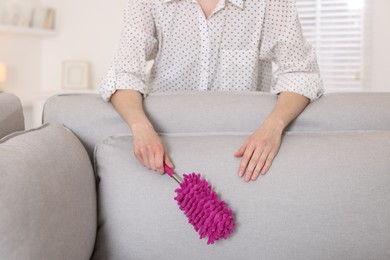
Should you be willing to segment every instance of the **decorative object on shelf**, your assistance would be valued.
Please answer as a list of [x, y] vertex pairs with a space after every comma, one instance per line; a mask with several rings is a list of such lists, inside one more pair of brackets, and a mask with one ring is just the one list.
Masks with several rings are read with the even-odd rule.
[[64, 61], [63, 64], [63, 84], [62, 84], [64, 89], [88, 89], [90, 84], [89, 79], [89, 66], [88, 62], [82, 61]]
[[3, 24], [16, 26], [21, 27], [28, 27], [29, 25], [29, 11], [24, 6], [16, 4], [11, 4], [13, 5], [7, 4], [3, 4], [3, 6], [1, 6], [0, 13], [0, 23]]
[[5, 63], [1, 62], [0, 63], [0, 91], [4, 91], [5, 89], [5, 87], [1, 84], [4, 83], [7, 79], [7, 67]]
[[50, 30], [54, 29], [55, 25], [55, 10], [51, 8], [48, 8], [38, 7], [34, 9], [32, 16], [30, 25], [34, 28], [48, 29]]
[[0, 0], [0, 34], [9, 35], [19, 34], [20, 35], [44, 37], [56, 35], [55, 28], [55, 21], [56, 13], [55, 9], [38, 6], [32, 3], [22, 3], [24, 4], [13, 3], [13, 1], [4, 2]]

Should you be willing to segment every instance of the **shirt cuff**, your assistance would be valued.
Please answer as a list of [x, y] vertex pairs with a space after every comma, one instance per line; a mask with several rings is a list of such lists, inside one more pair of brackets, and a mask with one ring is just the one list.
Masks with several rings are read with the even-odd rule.
[[125, 74], [119, 75], [115, 75], [114, 71], [110, 70], [107, 76], [100, 85], [99, 92], [103, 99], [108, 102], [111, 98], [114, 93], [118, 90], [123, 89], [135, 90], [141, 93], [145, 97], [147, 94], [146, 87], [145, 83], [141, 80], [134, 76], [129, 75]]
[[299, 94], [308, 98], [312, 102], [316, 100], [321, 97], [324, 92], [322, 81], [317, 73], [307, 73], [302, 72], [298, 73], [288, 73], [280, 74], [275, 81], [271, 89], [271, 93], [278, 94], [282, 92], [293, 92]]

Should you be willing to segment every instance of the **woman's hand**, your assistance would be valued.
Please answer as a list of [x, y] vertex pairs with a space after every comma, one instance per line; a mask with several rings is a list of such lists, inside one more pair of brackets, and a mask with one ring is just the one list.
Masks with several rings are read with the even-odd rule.
[[245, 181], [256, 180], [260, 174], [264, 175], [269, 169], [280, 147], [283, 132], [286, 126], [301, 113], [309, 103], [309, 99], [299, 94], [290, 92], [282, 92], [279, 96], [278, 101], [273, 110], [261, 128], [256, 131], [248, 138], [244, 144], [235, 154], [236, 157], [242, 157], [238, 172], [239, 177], [244, 177]]
[[138, 91], [125, 89], [123, 90], [118, 90], [112, 95], [111, 100], [114, 107], [129, 126], [133, 134], [134, 146], [134, 153], [136, 157], [144, 166], [161, 174], [164, 173], [163, 163], [165, 162], [168, 166], [172, 168], [174, 167], [164, 148], [163, 144], [153, 127], [150, 121], [144, 113], [142, 95]]
[[245, 178], [243, 179], [247, 182], [256, 180], [260, 174], [265, 175], [270, 167], [279, 149], [281, 143], [281, 139], [283, 131], [283, 127], [271, 122], [272, 123], [266, 123], [260, 128], [252, 134], [235, 154], [236, 157], [242, 157], [238, 171], [238, 175]]
[[141, 125], [133, 125], [132, 129], [134, 141], [134, 153], [137, 159], [147, 168], [155, 171], [161, 174], [165, 173], [164, 172], [164, 166], [163, 168], [164, 161], [170, 168], [174, 167], [167, 153], [166, 152], [161, 139], [152, 127], [149, 125], [139, 124]]

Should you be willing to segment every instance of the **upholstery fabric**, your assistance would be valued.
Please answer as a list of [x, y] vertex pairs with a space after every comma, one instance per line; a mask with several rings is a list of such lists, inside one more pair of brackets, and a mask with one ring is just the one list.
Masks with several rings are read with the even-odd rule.
[[60, 125], [45, 125], [40, 128], [24, 132], [19, 132], [8, 136], [0, 140], [0, 259], [40, 259], [44, 260], [61, 259], [89, 259], [92, 253], [96, 235], [96, 227], [97, 219], [95, 178], [89, 158], [81, 143], [71, 132]]
[[14, 132], [19, 131], [23, 131], [25, 126], [24, 125], [24, 119], [22, 107], [20, 100], [14, 95], [9, 93], [0, 92], [0, 139], [5, 136]]
[[[277, 96], [268, 93], [256, 92], [196, 92], [192, 93], [184, 92], [183, 93], [153, 94], [147, 97], [144, 102], [145, 110], [158, 132], [165, 133], [199, 133], [206, 132], [211, 133], [252, 132], [259, 127], [271, 111], [277, 100]], [[336, 93], [332, 94], [325, 94], [322, 98], [308, 106], [305, 110], [290, 126], [286, 131], [295, 132], [361, 131], [368, 130], [390, 130], [390, 93]], [[105, 137], [117, 134], [129, 134], [130, 130], [114, 109], [111, 104], [103, 101], [99, 95], [81, 95], [73, 94], [55, 96], [47, 101], [44, 111], [44, 122], [57, 122], [63, 124], [73, 130], [82, 141], [92, 158], [95, 145]]]
[[388, 161], [390, 157], [390, 131], [370, 131], [365, 132], [315, 133], [309, 134], [289, 133], [284, 136], [282, 146], [268, 174], [259, 178], [256, 182], [246, 183], [237, 176], [239, 160], [232, 155], [246, 138], [246, 134], [170, 134], [163, 137], [179, 174], [196, 172], [207, 178], [221, 198], [226, 201], [233, 210], [238, 225], [234, 234], [227, 240], [218, 241], [212, 246], [207, 246], [205, 240], [199, 240], [197, 235], [173, 199], [178, 184], [166, 174], [162, 176], [146, 169], [133, 156], [131, 136], [115, 136], [107, 138], [98, 145], [95, 152], [96, 172], [100, 181], [98, 187], [99, 206], [98, 235], [93, 259], [286, 259], [390, 259], [390, 167]]

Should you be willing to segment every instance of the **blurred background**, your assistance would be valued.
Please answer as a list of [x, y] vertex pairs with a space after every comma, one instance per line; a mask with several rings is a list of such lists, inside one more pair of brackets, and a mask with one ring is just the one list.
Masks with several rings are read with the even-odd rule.
[[[105, 75], [118, 46], [124, 8], [128, 0], [101, 0], [97, 1], [87, 0], [80, 1], [72, 0], [0, 0], [0, 90], [13, 93], [20, 97], [24, 107], [27, 129], [40, 124], [42, 108], [46, 99], [54, 94], [72, 92], [97, 92], [97, 85]], [[390, 49], [390, 0], [297, 0], [297, 6], [305, 36], [316, 48], [323, 80], [327, 92], [346, 91], [390, 91]]]

